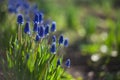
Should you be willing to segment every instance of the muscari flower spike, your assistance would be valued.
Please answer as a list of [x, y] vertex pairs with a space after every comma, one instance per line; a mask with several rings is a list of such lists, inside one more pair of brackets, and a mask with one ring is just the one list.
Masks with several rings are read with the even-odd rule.
[[23, 24], [23, 17], [20, 13], [17, 17], [17, 23], [19, 24]]
[[68, 43], [68, 39], [67, 37], [64, 41], [64, 46], [67, 47], [68, 47], [69, 41]]
[[40, 39], [40, 37], [37, 33], [35, 41], [39, 41]]
[[45, 27], [41, 26], [38, 28], [38, 33], [41, 38], [44, 38], [44, 28]]
[[51, 27], [51, 32], [55, 32], [56, 30], [56, 23], [57, 22], [53, 21]]
[[59, 44], [63, 44], [64, 39], [63, 35], [60, 35], [59, 40]]
[[43, 13], [40, 12], [39, 15], [39, 23], [42, 23], [43, 19], [44, 15], [43, 17]]
[[57, 68], [60, 64], [61, 66], [61, 62], [59, 58], [57, 61]]
[[49, 25], [46, 25], [45, 30], [45, 35], [48, 35], [49, 33]]
[[24, 31], [26, 34], [30, 34], [30, 23], [28, 22], [26, 22], [25, 26]]
[[54, 34], [52, 37], [52, 42], [56, 42], [56, 36]]
[[34, 16], [34, 23], [38, 23], [39, 21], [39, 16], [37, 12]]
[[56, 44], [54, 43], [53, 42], [50, 49], [51, 53], [55, 54], [56, 50]]
[[33, 29], [34, 32], [38, 32], [38, 25], [35, 21]]
[[67, 68], [70, 68], [70, 62], [71, 64], [70, 59], [67, 59], [65, 64]]

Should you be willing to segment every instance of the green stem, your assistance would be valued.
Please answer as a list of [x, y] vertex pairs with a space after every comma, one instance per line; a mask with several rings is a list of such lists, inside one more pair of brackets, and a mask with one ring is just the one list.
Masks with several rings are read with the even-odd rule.
[[18, 40], [21, 44], [22, 42], [22, 28], [20, 23], [18, 26]]

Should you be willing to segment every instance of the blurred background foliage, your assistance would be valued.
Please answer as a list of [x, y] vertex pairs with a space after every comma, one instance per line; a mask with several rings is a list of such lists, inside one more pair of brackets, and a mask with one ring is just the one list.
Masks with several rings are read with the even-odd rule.
[[[29, 0], [29, 1], [37, 4], [39, 9], [45, 14], [45, 18], [50, 20], [52, 19], [56, 21], [57, 23], [57, 29], [59, 32], [63, 32], [65, 35], [69, 37], [70, 45], [70, 46], [66, 51], [66, 57], [70, 56], [72, 60], [72, 66], [76, 66], [74, 64], [78, 64], [77, 66], [81, 66], [82, 61], [84, 62], [85, 61], [84, 65], [87, 67], [87, 71], [85, 70], [86, 71], [85, 76], [92, 77], [87, 74], [91, 71], [97, 75], [93, 75], [92, 78], [102, 79], [105, 78], [105, 80], [119, 80], [120, 78], [120, 36], [119, 38], [120, 32], [120, 1], [118, 0]], [[16, 18], [14, 14], [10, 14], [7, 10], [7, 0], [1, 1], [3, 0], [0, 0], [0, 28], [1, 26], [0, 33], [0, 38], [1, 36], [0, 42], [0, 46], [1, 50], [5, 50], [8, 46], [10, 36], [14, 34], [16, 29]], [[87, 55], [87, 59], [85, 58], [83, 59], [82, 57], [86, 57]]]

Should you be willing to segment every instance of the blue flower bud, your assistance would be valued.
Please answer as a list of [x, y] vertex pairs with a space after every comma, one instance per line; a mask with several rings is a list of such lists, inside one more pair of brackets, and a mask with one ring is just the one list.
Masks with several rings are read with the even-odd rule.
[[38, 35], [36, 35], [36, 37], [35, 41], [39, 41], [40, 40], [40, 36]]
[[39, 23], [42, 23], [43, 19], [43, 13], [39, 13]]
[[57, 31], [56, 30], [56, 22], [53, 21], [51, 27], [51, 32]]
[[57, 68], [60, 64], [61, 65], [60, 59], [58, 59], [57, 62]]
[[67, 59], [65, 64], [67, 68], [70, 68], [70, 62], [71, 64], [70, 59]]
[[19, 24], [23, 24], [23, 17], [20, 13], [17, 18], [18, 25]]
[[48, 35], [49, 33], [49, 25], [46, 25], [45, 30], [45, 35]]
[[24, 31], [26, 34], [30, 34], [30, 26], [29, 22], [26, 22], [24, 29]]
[[55, 54], [56, 50], [56, 44], [54, 43], [53, 42], [50, 48], [51, 53]]
[[36, 32], [38, 32], [38, 27], [37, 23], [34, 23], [33, 31]]
[[44, 38], [44, 28], [45, 27], [41, 26], [38, 28], [38, 33], [41, 38]]
[[63, 44], [64, 38], [62, 34], [59, 38], [59, 44]]
[[54, 36], [56, 35], [52, 36], [52, 42], [56, 42], [56, 36]]
[[68, 43], [69, 44], [67, 37], [64, 41], [64, 46], [67, 47], [68, 47]]
[[34, 23], [38, 23], [39, 21], [39, 15], [36, 13], [34, 17]]

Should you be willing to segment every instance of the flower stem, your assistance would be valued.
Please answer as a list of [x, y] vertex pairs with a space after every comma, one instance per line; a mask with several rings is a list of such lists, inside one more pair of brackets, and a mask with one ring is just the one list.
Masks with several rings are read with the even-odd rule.
[[18, 26], [18, 40], [21, 44], [22, 42], [22, 28], [20, 23]]

